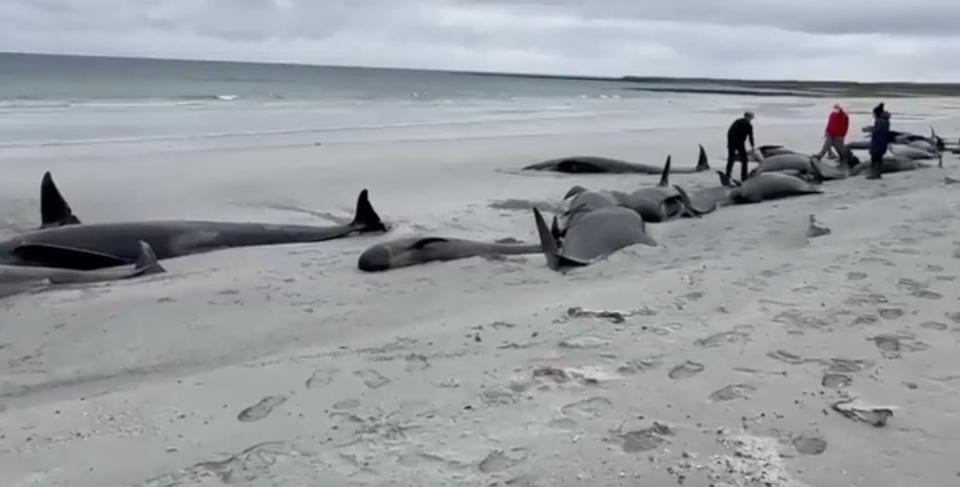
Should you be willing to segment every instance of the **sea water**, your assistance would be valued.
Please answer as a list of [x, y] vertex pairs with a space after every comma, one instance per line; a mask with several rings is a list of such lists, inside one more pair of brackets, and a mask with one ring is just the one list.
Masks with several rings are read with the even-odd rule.
[[109, 144], [111, 152], [278, 146], [370, 141], [523, 135], [617, 129], [634, 130], [704, 122], [702, 118], [677, 119], [673, 114], [700, 110], [707, 115], [718, 108], [716, 97], [642, 91], [643, 83], [620, 80], [568, 79], [390, 69], [20, 54], [0, 54], [0, 157], [30, 156], [39, 148], [92, 153]]

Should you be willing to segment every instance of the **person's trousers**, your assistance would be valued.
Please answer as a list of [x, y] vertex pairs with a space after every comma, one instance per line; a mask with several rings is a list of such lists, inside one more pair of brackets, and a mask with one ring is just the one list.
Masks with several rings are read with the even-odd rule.
[[878, 154], [871, 152], [871, 164], [869, 170], [868, 178], [872, 179], [876, 179], [881, 177], [882, 171], [882, 163], [884, 154]]
[[837, 137], [826, 135], [822, 149], [817, 155], [817, 159], [822, 159], [827, 154], [831, 147], [832, 147], [836, 150], [838, 157], [841, 162], [847, 162], [847, 150], [844, 143], [844, 137]]
[[726, 176], [731, 179], [733, 167], [736, 161], [741, 161], [741, 182], [746, 180], [748, 176], [748, 163], [747, 154], [745, 146], [742, 145], [738, 147], [728, 147], [728, 157], [726, 169]]

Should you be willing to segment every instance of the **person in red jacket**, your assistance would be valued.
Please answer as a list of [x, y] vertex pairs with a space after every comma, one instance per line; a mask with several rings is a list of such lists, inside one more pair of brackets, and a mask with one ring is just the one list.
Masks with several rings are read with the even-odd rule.
[[847, 150], [845, 146], [844, 139], [847, 134], [849, 127], [849, 117], [839, 104], [835, 104], [829, 117], [826, 129], [824, 144], [821, 150], [814, 158], [821, 159], [832, 148], [836, 150], [839, 159], [842, 164], [846, 164], [853, 161], [849, 160]]

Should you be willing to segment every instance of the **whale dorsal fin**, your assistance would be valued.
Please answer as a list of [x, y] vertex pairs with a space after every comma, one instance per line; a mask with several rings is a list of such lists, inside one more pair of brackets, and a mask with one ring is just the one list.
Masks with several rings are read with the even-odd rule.
[[696, 168], [697, 171], [705, 171], [710, 169], [708, 158], [706, 152], [704, 148], [701, 143], [699, 146], [699, 151], [698, 160]]
[[383, 222], [373, 207], [369, 200], [367, 189], [363, 189], [358, 196], [354, 218], [350, 225], [351, 226], [359, 229], [363, 232], [384, 232], [388, 230], [387, 226]]
[[669, 175], [671, 164], [671, 160], [672, 156], [668, 154], [661, 176], [661, 178], [658, 184], [659, 187], [669, 187]]
[[19, 245], [13, 249], [13, 253], [19, 258], [49, 267], [54, 267], [78, 270], [89, 270], [131, 264], [131, 261], [118, 256], [99, 252], [91, 250], [51, 244], [39, 243], [27, 243]]
[[448, 242], [448, 239], [440, 237], [425, 237], [427, 238], [422, 238], [411, 244], [407, 249], [422, 249], [426, 247], [431, 244], [435, 243]]
[[41, 228], [53, 227], [74, 224], [81, 224], [80, 220], [74, 215], [69, 205], [65, 200], [56, 185], [49, 171], [44, 174], [41, 184]]

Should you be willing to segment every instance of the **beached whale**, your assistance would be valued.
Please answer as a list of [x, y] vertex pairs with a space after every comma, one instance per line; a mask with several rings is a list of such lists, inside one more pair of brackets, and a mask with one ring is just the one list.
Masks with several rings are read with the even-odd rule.
[[538, 209], [534, 208], [535, 221], [542, 248], [549, 267], [554, 270], [561, 270], [569, 267], [589, 265], [623, 248], [637, 244], [656, 246], [657, 242], [646, 233], [645, 224], [642, 217], [634, 211], [620, 207], [598, 209], [591, 212], [578, 221], [576, 225], [567, 228], [564, 237], [558, 241], [547, 225]]
[[237, 247], [325, 241], [370, 232], [384, 232], [388, 230], [370, 203], [365, 189], [359, 193], [354, 220], [348, 224], [329, 226], [287, 225], [264, 223], [245, 223], [202, 221], [156, 221], [68, 225], [43, 229], [16, 236], [0, 243], [0, 264], [52, 267], [80, 270], [100, 269], [133, 263], [141, 253], [140, 241], [148, 242], [160, 260], [175, 257], [233, 247]]
[[734, 203], [731, 197], [731, 193], [739, 186], [739, 182], [736, 182], [727, 177], [725, 173], [721, 171], [716, 171], [720, 180], [720, 185], [698, 189], [690, 192], [689, 199], [695, 208], [716, 208], [730, 205]]
[[149, 244], [139, 241], [140, 253], [132, 268], [108, 268], [93, 270], [76, 270], [47, 267], [39, 267], [8, 265], [0, 265], [0, 298], [21, 292], [61, 284], [101, 282], [124, 279], [165, 272], [164, 268], [158, 263], [157, 258]]
[[893, 144], [888, 147], [889, 152], [895, 156], [902, 158], [914, 160], [923, 160], [942, 159], [942, 155], [938, 152], [933, 152], [910, 145]]
[[781, 145], [762, 145], [747, 152], [748, 161], [760, 162], [764, 159], [770, 157], [783, 154], [795, 154], [796, 152]]
[[784, 153], [765, 158], [751, 174], [767, 172], [790, 172], [803, 176], [809, 177], [816, 181], [834, 180], [845, 179], [848, 174], [841, 169], [828, 163], [820, 161], [809, 155], [797, 153]]
[[766, 172], [757, 174], [742, 182], [740, 187], [733, 190], [730, 195], [731, 199], [738, 204], [757, 203], [763, 201], [803, 195], [816, 194], [822, 193], [822, 191], [801, 178], [780, 172]]
[[[617, 173], [661, 174], [662, 168], [649, 165], [602, 157], [590, 156], [575, 156], [548, 160], [527, 166], [523, 170], [549, 171], [565, 173], [584, 173], [588, 174], [609, 173]], [[673, 169], [673, 173], [694, 173], [709, 170], [710, 168], [705, 150], [701, 145], [699, 149], [698, 161], [695, 168], [687, 168]]]
[[613, 192], [609, 191], [600, 191], [588, 190], [580, 186], [574, 186], [564, 195], [564, 200], [571, 199], [566, 211], [561, 215], [562, 221], [562, 229], [574, 225], [579, 219], [593, 211], [603, 208], [615, 207], [620, 206], [620, 202]]
[[601, 208], [618, 206], [632, 209], [641, 215], [645, 221], [651, 223], [668, 221], [680, 217], [697, 217], [715, 210], [716, 206], [696, 207], [682, 187], [669, 185], [669, 175], [671, 171], [671, 159], [669, 155], [662, 170], [660, 182], [655, 186], [641, 188], [632, 192], [612, 191], [591, 191], [581, 186], [575, 186], [568, 191], [563, 199], [572, 199], [568, 209], [563, 215], [565, 227], [571, 226], [578, 219], [592, 211]]
[[479, 256], [486, 257], [538, 253], [542, 251], [540, 244], [527, 244], [515, 241], [502, 241], [490, 242], [442, 237], [410, 237], [377, 244], [364, 251], [358, 259], [358, 268], [363, 271], [370, 272], [383, 271], [438, 261], [448, 261]]
[[629, 208], [640, 214], [646, 222], [657, 223], [669, 221], [679, 218], [691, 218], [698, 217], [716, 210], [716, 205], [699, 207], [692, 202], [689, 196], [680, 186], [675, 185], [667, 190], [660, 190], [665, 188], [646, 188], [626, 194], [625, 193], [613, 192], [620, 206]]
[[[882, 158], [881, 173], [893, 173], [909, 171], [932, 167], [917, 161], [894, 155], [887, 155]], [[859, 175], [867, 171], [870, 167], [870, 163], [863, 163], [851, 169], [851, 176]]]

